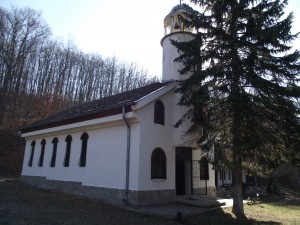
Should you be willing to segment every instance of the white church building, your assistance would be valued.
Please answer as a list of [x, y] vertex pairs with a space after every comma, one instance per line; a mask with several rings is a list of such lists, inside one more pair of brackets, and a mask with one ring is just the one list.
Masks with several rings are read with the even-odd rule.
[[187, 41], [193, 38], [192, 32], [184, 29], [178, 20], [178, 15], [184, 11], [184, 5], [176, 5], [164, 19], [165, 35], [161, 41], [163, 52], [163, 81], [123, 93], [93, 101], [72, 108], [34, 123], [21, 129], [22, 135], [26, 140], [25, 152], [22, 173], [22, 179], [27, 182], [38, 186], [106, 200], [117, 203], [126, 203], [139, 206], [140, 205], [160, 204], [173, 202], [177, 195], [200, 195], [212, 198], [216, 198], [215, 173], [208, 161], [206, 156], [196, 144], [197, 135], [185, 134], [190, 125], [188, 121], [176, 129], [174, 125], [188, 109], [177, 105], [180, 95], [175, 92], [177, 85], [177, 80], [185, 79], [187, 75], [181, 76], [178, 71], [181, 65], [173, 61], [178, 55], [177, 48], [170, 44], [170, 39], [181, 41]]

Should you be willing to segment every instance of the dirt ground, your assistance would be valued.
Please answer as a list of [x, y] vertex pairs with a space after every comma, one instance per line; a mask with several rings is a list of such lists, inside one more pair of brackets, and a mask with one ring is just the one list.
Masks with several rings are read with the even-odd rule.
[[[178, 220], [164, 218], [147, 213], [125, 209], [124, 207], [116, 206], [98, 200], [86, 198], [52, 190], [41, 189], [31, 186], [16, 179], [5, 179], [0, 177], [0, 225], [97, 225], [160, 225], [199, 224], [206, 224], [203, 218], [208, 218], [209, 221], [213, 220], [215, 211], [205, 217], [201, 216], [196, 216], [196, 222], [191, 223], [191, 220], [178, 221]], [[300, 196], [298, 192], [290, 192], [289, 190], [288, 194], [280, 195], [270, 195], [264, 196], [264, 202], [270, 202], [274, 205], [296, 207], [300, 207]], [[299, 224], [297, 223], [275, 223], [256, 222], [259, 221], [276, 221], [277, 216], [262, 213], [261, 211], [263, 206], [258, 205], [257, 207], [252, 206], [248, 208], [248, 216], [255, 219], [253, 223], [248, 221], [247, 224]], [[239, 224], [230, 217], [228, 224]], [[223, 223], [226, 216], [223, 211], [220, 220]], [[295, 217], [299, 218], [297, 211], [293, 210]], [[282, 210], [279, 214], [285, 213]], [[257, 214], [264, 217], [260, 218]]]
[[180, 224], [174, 220], [171, 220], [143, 214], [131, 211], [96, 200], [80, 197], [64, 193], [41, 189], [38, 189], [17, 180], [0, 180], [0, 225], [86, 225], [84, 224], [93, 225], [115, 225], [113, 224], [120, 225], [124, 224], [128, 225], [173, 224]]

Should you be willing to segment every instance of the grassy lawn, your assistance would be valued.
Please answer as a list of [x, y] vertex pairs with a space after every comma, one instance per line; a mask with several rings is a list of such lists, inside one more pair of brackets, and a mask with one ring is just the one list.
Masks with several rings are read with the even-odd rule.
[[275, 202], [275, 203], [262, 204], [246, 207], [247, 216], [251, 218], [255, 218], [255, 220], [262, 221], [270, 221], [274, 220], [285, 224], [300, 224], [300, 205], [296, 206], [297, 205], [280, 204]]
[[221, 209], [211, 211], [198, 215], [190, 217], [185, 217], [181, 222], [173, 219], [167, 219], [156, 216], [142, 214], [137, 212], [131, 211], [95, 200], [75, 196], [59, 192], [34, 188], [17, 180], [7, 181], [0, 180], [0, 225], [70, 225], [96, 225], [100, 224], [107, 225], [144, 225], [172, 224], [223, 225], [259, 224], [274, 225], [284, 224], [291, 225], [300, 225], [300, 197], [296, 195], [288, 195], [279, 200], [274, 198], [268, 198], [266, 203], [263, 198], [263, 203], [251, 205], [245, 205], [245, 210], [247, 219], [239, 220], [234, 217], [231, 213], [231, 208]]
[[300, 205], [296, 206], [286, 205], [274, 205], [270, 203], [265, 204], [260, 204], [249, 206], [245, 206], [245, 211], [247, 219], [237, 219], [231, 212], [231, 208], [222, 209], [209, 212], [204, 214], [191, 217], [186, 219], [192, 224], [204, 225], [241, 225], [245, 224], [250, 225], [284, 225], [300, 225]]
[[277, 225], [281, 224], [286, 225], [300, 225], [300, 198], [298, 195], [290, 194], [285, 196], [280, 199], [272, 198], [268, 197], [262, 198], [262, 203], [256, 204], [251, 205], [245, 204], [245, 212], [247, 219], [237, 219], [231, 212], [231, 207], [223, 209], [212, 211], [205, 214], [192, 217], [188, 219], [191, 223], [195, 224], [204, 225], [214, 225], [218, 224], [227, 225], [240, 225], [245, 224], [256, 225]]

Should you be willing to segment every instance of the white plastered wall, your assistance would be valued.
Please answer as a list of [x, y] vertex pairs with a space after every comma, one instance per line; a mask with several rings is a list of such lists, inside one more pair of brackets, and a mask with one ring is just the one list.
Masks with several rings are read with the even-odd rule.
[[[137, 160], [139, 163], [139, 190], [175, 190], [175, 152], [172, 146], [172, 112], [173, 106], [172, 108], [173, 101], [172, 97], [174, 92], [172, 90], [152, 101], [136, 113], [137, 117], [140, 118], [141, 129], [140, 150], [139, 160]], [[151, 154], [155, 148], [161, 148], [165, 152], [167, 161], [166, 165], [167, 177], [166, 179], [151, 179]], [[165, 124], [163, 125], [154, 123], [154, 105], [156, 100], [160, 100], [163, 102], [165, 109]]]
[[176, 47], [171, 44], [171, 40], [174, 40], [180, 42], [186, 42], [191, 40], [194, 38], [192, 33], [186, 32], [177, 32], [164, 36], [161, 42], [161, 43], [163, 50], [163, 72], [162, 70], [163, 77], [163, 81], [174, 80], [182, 80], [187, 78], [191, 74], [181, 75], [178, 71], [182, 68], [182, 64], [174, 62], [175, 59], [180, 55]]
[[[187, 147], [198, 148], [197, 141], [199, 137], [199, 133], [195, 133], [191, 134], [192, 133], [187, 133], [188, 129], [192, 126], [192, 122], [189, 120], [184, 120], [177, 128], [173, 128], [172, 131], [172, 142], [173, 146], [179, 147], [180, 146]], [[184, 106], [180, 106], [176, 104], [180, 101], [180, 94], [176, 93], [175, 93], [173, 97], [174, 98], [173, 109], [173, 119], [172, 124], [176, 124], [184, 115], [188, 110], [188, 108]]]
[[[127, 128], [120, 114], [114, 117], [114, 123], [107, 123], [108, 118], [104, 127], [95, 127], [95, 123], [91, 126], [84, 126], [80, 129], [73, 123], [74, 129], [69, 126], [65, 131], [62, 126], [51, 130], [51, 132], [44, 131], [34, 132], [34, 135], [26, 134], [26, 144], [23, 167], [22, 171], [22, 175], [33, 176], [41, 176], [51, 180], [72, 181], [82, 182], [83, 185], [121, 189], [124, 189], [125, 183], [127, 136]], [[131, 125], [131, 158], [135, 159], [138, 151], [139, 127], [139, 123], [133, 122]], [[82, 141], [80, 139], [83, 132], [87, 132], [89, 136], [87, 147], [86, 167], [79, 167], [79, 161]], [[65, 138], [70, 134], [72, 138], [70, 161], [69, 167], [64, 167], [63, 164], [66, 148]], [[130, 176], [131, 180], [129, 189], [137, 190], [137, 179], [134, 178], [137, 172], [136, 165], [132, 159], [132, 164], [130, 168]], [[57, 147], [56, 163], [55, 167], [50, 167], [50, 161], [52, 154], [53, 146], [52, 141], [55, 136], [59, 141]], [[43, 167], [38, 167], [38, 161], [40, 156], [41, 148], [40, 144], [42, 139], [46, 140], [44, 163]], [[36, 142], [32, 167], [27, 166], [31, 153], [31, 143], [34, 139]]]

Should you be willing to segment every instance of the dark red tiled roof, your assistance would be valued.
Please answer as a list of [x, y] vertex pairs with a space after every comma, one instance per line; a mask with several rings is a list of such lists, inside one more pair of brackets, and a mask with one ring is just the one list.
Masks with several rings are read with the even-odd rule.
[[63, 125], [104, 117], [121, 113], [124, 106], [126, 112], [132, 111], [130, 106], [135, 105], [138, 100], [159, 89], [168, 85], [171, 82], [167, 82], [161, 83], [157, 82], [146, 86], [122, 93], [104, 98], [85, 103], [71, 108], [46, 118], [24, 127], [20, 129], [22, 133], [24, 133], [53, 127]]

